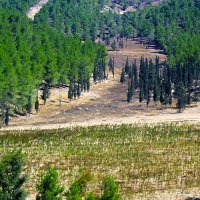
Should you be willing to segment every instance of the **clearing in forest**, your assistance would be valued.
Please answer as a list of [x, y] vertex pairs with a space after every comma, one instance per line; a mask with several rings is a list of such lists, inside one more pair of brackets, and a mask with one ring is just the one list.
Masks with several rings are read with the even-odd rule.
[[30, 117], [28, 116], [13, 118], [10, 124], [11, 125], [10, 129], [14, 128], [17, 129], [24, 129], [41, 128], [45, 129], [62, 127], [66, 127], [78, 125], [86, 126], [90, 125], [111, 124], [116, 124], [140, 122], [186, 121], [200, 122], [200, 109], [199, 104], [192, 105], [191, 108], [187, 109], [182, 113], [177, 113], [175, 102], [173, 106], [161, 109], [160, 103], [155, 104], [152, 100], [148, 111], [145, 102], [139, 104], [138, 95], [134, 97], [133, 101], [127, 104], [127, 81], [123, 84], [120, 83], [120, 78], [121, 70], [124, 66], [128, 56], [130, 64], [136, 58], [138, 66], [139, 64], [141, 56], [142, 56], [154, 59], [159, 56], [161, 61], [165, 61], [166, 57], [163, 52], [152, 45], [148, 47], [137, 39], [134, 40], [130, 39], [126, 42], [124, 42], [124, 49], [117, 49], [116, 51], [112, 51], [109, 45], [108, 47], [109, 57], [115, 59], [115, 77], [110, 73], [107, 80], [103, 82], [95, 84], [92, 82], [90, 93], [83, 93], [80, 99], [74, 100], [70, 102], [67, 96], [67, 88], [57, 88], [51, 89], [51, 94], [45, 107], [41, 99], [40, 103], [41, 105], [39, 115], [34, 112]]

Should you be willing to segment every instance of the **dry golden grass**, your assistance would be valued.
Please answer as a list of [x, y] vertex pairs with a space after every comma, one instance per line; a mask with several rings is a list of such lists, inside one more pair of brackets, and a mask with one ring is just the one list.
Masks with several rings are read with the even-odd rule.
[[0, 132], [0, 157], [13, 150], [20, 149], [25, 153], [27, 160], [27, 165], [25, 169], [25, 173], [29, 174], [29, 180], [26, 186], [33, 194], [35, 191], [35, 185], [39, 178], [41, 173], [51, 166], [55, 166], [59, 170], [62, 184], [67, 187], [75, 177], [85, 170], [90, 170], [94, 175], [95, 179], [91, 182], [92, 190], [99, 191], [99, 184], [105, 175], [113, 175], [121, 187], [124, 200], [130, 197], [130, 199], [141, 194], [151, 194], [155, 192], [168, 191], [174, 189], [182, 189], [183, 191], [200, 186], [200, 167], [199, 163], [200, 145], [200, 126], [196, 124], [189, 125], [187, 124], [176, 124], [144, 125], [96, 126], [85, 128], [79, 128], [36, 131], [16, 131]]

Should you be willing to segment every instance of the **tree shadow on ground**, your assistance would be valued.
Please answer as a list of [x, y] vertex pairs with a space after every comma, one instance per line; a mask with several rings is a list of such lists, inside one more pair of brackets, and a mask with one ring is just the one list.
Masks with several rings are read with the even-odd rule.
[[200, 200], [200, 198], [190, 197], [188, 198], [184, 199], [186, 200]]

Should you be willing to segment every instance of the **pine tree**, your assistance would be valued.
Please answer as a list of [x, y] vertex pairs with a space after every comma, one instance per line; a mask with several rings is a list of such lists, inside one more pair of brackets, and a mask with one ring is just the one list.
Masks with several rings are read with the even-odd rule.
[[69, 189], [65, 194], [67, 200], [79, 200], [83, 199], [83, 198], [85, 195], [86, 191], [86, 187], [88, 182], [91, 178], [91, 175], [89, 173], [85, 173], [72, 184]]
[[120, 200], [121, 198], [119, 192], [119, 188], [115, 181], [114, 182], [114, 178], [112, 177], [108, 177], [104, 180], [103, 185], [103, 190], [104, 188], [103, 194], [101, 198], [101, 200]]
[[111, 45], [112, 50], [113, 48], [113, 51], [115, 51], [117, 47], [117, 46], [115, 39]]
[[26, 191], [22, 188], [27, 179], [27, 176], [23, 175], [22, 176], [22, 171], [24, 164], [24, 159], [23, 155], [20, 150], [9, 154], [4, 157], [0, 163], [0, 199], [5, 200], [25, 200], [27, 195]]
[[62, 194], [64, 190], [64, 188], [59, 185], [58, 177], [58, 173], [56, 169], [52, 168], [47, 171], [47, 172], [42, 178], [41, 182], [37, 185], [37, 189], [38, 193], [36, 197], [36, 200], [62, 200]]

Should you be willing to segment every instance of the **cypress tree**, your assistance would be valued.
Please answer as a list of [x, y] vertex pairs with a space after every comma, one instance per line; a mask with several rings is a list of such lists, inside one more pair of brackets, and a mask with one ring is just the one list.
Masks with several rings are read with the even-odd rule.
[[125, 73], [128, 74], [129, 74], [129, 63], [128, 56], [126, 61], [125, 68]]
[[185, 107], [186, 99], [185, 100], [186, 94], [183, 82], [181, 81], [180, 81], [177, 86], [177, 92], [176, 90], [177, 100], [177, 107], [179, 112], [182, 112]]
[[9, 124], [10, 119], [9, 114], [10, 116], [9, 111], [10, 113], [10, 108], [6, 108], [5, 119], [5, 125], [8, 126]]
[[160, 87], [161, 88], [160, 91], [160, 99], [161, 107], [162, 107], [165, 101], [164, 94], [164, 89], [163, 82], [162, 80]]
[[161, 85], [160, 87], [159, 83], [157, 79], [154, 80], [153, 94], [153, 98], [154, 102], [158, 101], [160, 97], [160, 91]]
[[79, 83], [78, 82], [77, 91], [77, 97], [80, 98], [81, 92], [81, 88]]
[[127, 101], [129, 104], [130, 100], [131, 102], [132, 94], [131, 81], [129, 79], [128, 86], [127, 97]]
[[147, 92], [146, 96], [147, 104], [147, 109], [149, 109], [150, 97], [150, 89], [148, 89]]
[[26, 107], [27, 112], [29, 115], [30, 116], [32, 108], [32, 100], [31, 96], [29, 96], [28, 100], [27, 109]]
[[48, 85], [46, 82], [43, 86], [43, 91], [42, 98], [44, 102], [44, 105], [46, 105], [47, 98], [48, 98], [50, 94]]
[[88, 76], [87, 80], [86, 85], [87, 83], [87, 92], [91, 91], [90, 90], [90, 78]]
[[120, 81], [122, 83], [124, 83], [126, 79], [125, 76], [125, 69], [123, 67], [122, 70]]
[[149, 73], [148, 74], [149, 88], [152, 92], [153, 90], [155, 76], [155, 66], [152, 60], [152, 58], [149, 62]]
[[37, 114], [39, 111], [39, 100], [37, 95], [35, 103], [35, 110]]
[[139, 88], [138, 87], [138, 73], [137, 69], [136, 60], [134, 60], [133, 69], [134, 83], [135, 89]]
[[112, 59], [110, 58], [110, 59], [108, 64], [109, 68], [110, 73], [112, 71], [113, 63]]
[[147, 95], [149, 88], [149, 79], [148, 81], [149, 73], [149, 67], [148, 60], [146, 57], [144, 67], [144, 91], [145, 99], [147, 99]]
[[113, 56], [112, 65], [112, 71], [113, 77], [114, 79], [115, 71], [115, 63], [114, 58]]
[[73, 98], [73, 88], [72, 81], [70, 81], [70, 83], [68, 91], [68, 97], [70, 100], [70, 102]]
[[97, 80], [97, 63], [95, 63], [93, 73], [93, 81], [96, 82]]
[[145, 79], [144, 75], [145, 77], [144, 70], [145, 70], [144, 67], [145, 67], [144, 63], [144, 59], [145, 58], [141, 57], [140, 61], [140, 65], [139, 80], [139, 90], [140, 88], [139, 95], [139, 102], [142, 102], [144, 98], [144, 91], [145, 93], [144, 89], [145, 81], [144, 79]]

